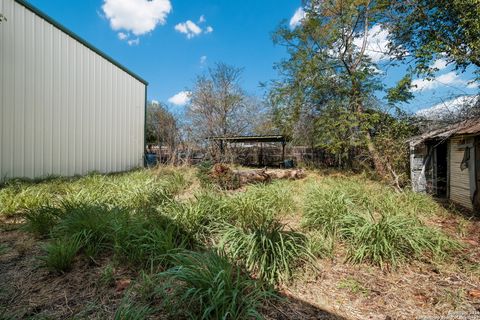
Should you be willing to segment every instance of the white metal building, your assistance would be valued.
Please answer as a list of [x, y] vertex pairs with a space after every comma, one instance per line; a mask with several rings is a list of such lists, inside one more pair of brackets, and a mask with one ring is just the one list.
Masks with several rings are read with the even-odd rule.
[[0, 13], [7, 19], [0, 23], [0, 181], [14, 177], [39, 178], [51, 175], [71, 176], [85, 174], [92, 171], [105, 172], [123, 171], [143, 165], [146, 94], [147, 83], [142, 79], [26, 2], [18, 0], [0, 0]]

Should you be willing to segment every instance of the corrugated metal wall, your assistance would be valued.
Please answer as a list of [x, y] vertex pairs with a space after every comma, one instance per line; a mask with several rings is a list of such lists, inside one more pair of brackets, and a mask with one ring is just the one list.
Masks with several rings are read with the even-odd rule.
[[[471, 186], [470, 182], [471, 170], [474, 170], [474, 154], [470, 158], [468, 168], [461, 170], [461, 165], [464, 155], [465, 147], [461, 147], [467, 143], [471, 143], [471, 139], [466, 141], [461, 137], [455, 137], [450, 140], [450, 150], [449, 154], [450, 158], [449, 164], [450, 176], [450, 199], [455, 202], [456, 202], [469, 209], [473, 209], [471, 197]], [[470, 149], [474, 151], [474, 148]]]
[[37, 178], [52, 175], [70, 176], [94, 171], [105, 172], [123, 171], [143, 165], [145, 84], [20, 4], [12, 0], [0, 0], [0, 11], [8, 20], [0, 23], [0, 180], [13, 177]]

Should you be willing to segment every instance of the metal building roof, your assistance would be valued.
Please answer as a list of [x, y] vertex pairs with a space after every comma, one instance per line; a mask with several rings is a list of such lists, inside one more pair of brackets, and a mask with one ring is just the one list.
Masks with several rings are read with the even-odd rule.
[[435, 139], [447, 139], [453, 136], [460, 135], [467, 135], [476, 134], [480, 133], [480, 118], [476, 118], [467, 120], [439, 129], [427, 132], [419, 136], [414, 137], [410, 141], [413, 146], [417, 145], [425, 141]]

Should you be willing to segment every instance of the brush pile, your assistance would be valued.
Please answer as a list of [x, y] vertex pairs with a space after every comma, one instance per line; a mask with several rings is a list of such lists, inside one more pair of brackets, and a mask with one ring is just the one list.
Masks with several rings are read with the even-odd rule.
[[306, 174], [303, 169], [285, 170], [284, 169], [268, 170], [266, 168], [260, 169], [238, 170], [233, 170], [228, 166], [221, 163], [216, 163], [211, 170], [209, 176], [214, 183], [225, 189], [232, 190], [237, 189], [245, 185], [259, 183], [268, 183], [274, 180], [284, 179], [295, 180], [306, 178]]

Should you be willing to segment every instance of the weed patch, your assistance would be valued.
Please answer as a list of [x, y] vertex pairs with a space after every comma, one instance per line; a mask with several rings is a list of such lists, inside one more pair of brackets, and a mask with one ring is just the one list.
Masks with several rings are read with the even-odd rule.
[[172, 292], [164, 299], [164, 306], [172, 318], [179, 317], [187, 317], [191, 319], [239, 319], [261, 319], [259, 309], [265, 299], [274, 297], [270, 292], [262, 290], [255, 280], [251, 279], [243, 273], [240, 267], [231, 264], [226, 257], [212, 252], [201, 253], [191, 252], [177, 254], [173, 256], [177, 266], [158, 275], [166, 279], [166, 283], [160, 292]]
[[397, 193], [386, 187], [382, 190], [376, 186], [371, 188], [354, 181], [338, 181], [331, 179], [320, 185], [315, 185], [307, 192], [302, 223], [304, 227], [321, 232], [326, 237], [331, 237], [336, 241], [344, 241], [348, 246], [347, 260], [353, 263], [359, 263], [370, 262], [383, 268], [397, 265], [408, 260], [425, 258], [429, 259], [444, 258], [450, 252], [459, 248], [458, 243], [437, 230], [427, 226], [416, 217], [420, 214], [434, 214], [435, 206], [422, 207], [423, 212], [419, 210], [418, 201], [422, 204], [429, 201], [410, 193]]

